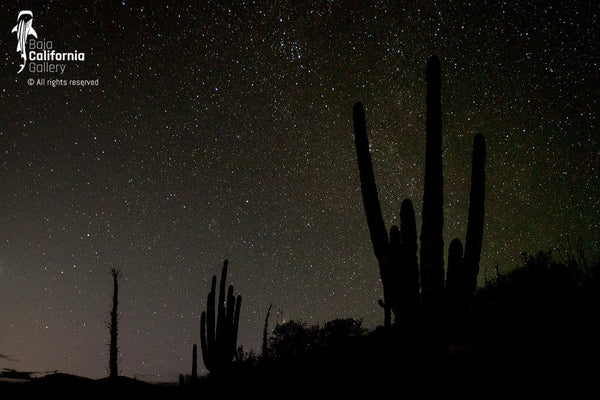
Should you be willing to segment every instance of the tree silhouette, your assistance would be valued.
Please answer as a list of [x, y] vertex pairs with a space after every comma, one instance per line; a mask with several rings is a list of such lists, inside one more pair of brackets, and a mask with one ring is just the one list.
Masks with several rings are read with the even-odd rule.
[[273, 330], [271, 337], [269, 339], [269, 353], [274, 359], [287, 360], [294, 358], [306, 353], [315, 348], [318, 344], [318, 327], [314, 326], [308, 326], [305, 322], [291, 320], [282, 324], [278, 324]]
[[320, 330], [320, 341], [322, 346], [330, 347], [333, 346], [343, 345], [347, 344], [348, 340], [354, 338], [364, 335], [368, 331], [362, 327], [362, 319], [345, 318], [343, 319], [335, 319], [326, 322]]
[[267, 360], [269, 358], [268, 339], [268, 325], [270, 314], [272, 308], [272, 304], [269, 304], [266, 315], [264, 325], [263, 331], [262, 346], [261, 356], [263, 360]]
[[118, 345], [117, 341], [118, 337], [118, 321], [119, 317], [118, 312], [118, 283], [121, 272], [114, 268], [111, 269], [111, 274], [113, 278], [113, 294], [112, 307], [110, 315], [110, 321], [109, 325], [110, 337], [109, 362], [109, 374], [110, 378], [115, 379], [119, 376], [118, 365]]
[[309, 325], [303, 321], [297, 321], [291, 320], [281, 324], [277, 324], [273, 330], [268, 342], [268, 354], [274, 359], [288, 361], [310, 353], [314, 354], [320, 350], [325, 350], [336, 347], [348, 345], [350, 339], [356, 338], [365, 334], [367, 330], [362, 327], [362, 320], [358, 320], [350, 318], [344, 319], [336, 319], [326, 322], [321, 328], [317, 325]]

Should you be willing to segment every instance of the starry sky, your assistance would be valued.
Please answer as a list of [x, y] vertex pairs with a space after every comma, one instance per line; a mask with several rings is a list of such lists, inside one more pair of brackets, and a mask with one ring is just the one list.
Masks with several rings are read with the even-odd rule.
[[[273, 304], [271, 324], [291, 319], [320, 324], [335, 318], [357, 317], [369, 329], [383, 322], [381, 285], [363, 211], [352, 129], [352, 105], [359, 99], [365, 106], [375, 172], [386, 225], [398, 223], [401, 200], [412, 198], [420, 227], [425, 145], [425, 72], [428, 56], [438, 54], [442, 67], [445, 241], [466, 235], [472, 138], [480, 131], [488, 140], [486, 212], [480, 283], [494, 275], [494, 265], [507, 272], [519, 264], [520, 252], [544, 251], [581, 235], [589, 259], [599, 259], [600, 185], [598, 3], [593, 1], [468, 2], [464, 1], [278, 1], [126, 1], [21, 1], [0, 3], [0, 368], [40, 372], [57, 371], [97, 378], [107, 376], [112, 278], [110, 268], [121, 269], [119, 341], [121, 374], [151, 381], [175, 381], [180, 373], [190, 374], [192, 345], [199, 342], [199, 323], [213, 274], [219, 274], [224, 258], [229, 260], [228, 280], [243, 297], [238, 344], [259, 353], [266, 308]], [[38, 39], [50, 40], [55, 51], [85, 52], [85, 61], [68, 62], [64, 74], [24, 71], [17, 75], [21, 61], [13, 28], [20, 10], [31, 10]], [[98, 80], [98, 86], [54, 86], [37, 84], [37, 78]]]

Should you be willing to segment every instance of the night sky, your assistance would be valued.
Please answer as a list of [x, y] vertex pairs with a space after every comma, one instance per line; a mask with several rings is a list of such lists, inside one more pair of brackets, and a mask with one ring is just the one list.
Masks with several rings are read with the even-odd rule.
[[[111, 268], [121, 269], [119, 342], [121, 374], [151, 381], [176, 381], [178, 374], [190, 374], [193, 343], [200, 343], [199, 325], [212, 275], [219, 273], [224, 259], [230, 260], [228, 280], [243, 297], [238, 344], [260, 353], [263, 324], [269, 303], [274, 306], [270, 324], [292, 319], [314, 324], [345, 317], [360, 319], [369, 330], [383, 323], [382, 290], [362, 205], [352, 126], [352, 106], [356, 100], [364, 103], [376, 177], [387, 227], [398, 222], [401, 200], [413, 199], [419, 232], [423, 185], [425, 141], [425, 72], [428, 56], [438, 54], [442, 68], [445, 227], [445, 248], [456, 235], [464, 240], [467, 222], [472, 138], [480, 131], [487, 140], [486, 218], [479, 284], [494, 276], [494, 265], [503, 273], [519, 265], [521, 252], [544, 251], [581, 236], [589, 259], [598, 260], [600, 217], [599, 54], [599, 4], [593, 1], [467, 2], [445, 1], [311, 2], [283, 1], [189, 2], [33, 2], [0, 3], [0, 368], [39, 372], [58, 371], [96, 378], [108, 376], [109, 316], [112, 292]], [[67, 62], [64, 74], [26, 70], [17, 75], [21, 61], [14, 28], [19, 10], [31, 10], [38, 40], [50, 40], [56, 52], [84, 52], [85, 61]], [[97, 87], [37, 85], [37, 79], [98, 80]]]

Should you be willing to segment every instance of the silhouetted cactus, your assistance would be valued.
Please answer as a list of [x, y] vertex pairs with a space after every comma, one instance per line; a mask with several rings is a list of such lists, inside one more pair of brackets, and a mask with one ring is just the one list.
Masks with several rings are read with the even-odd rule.
[[[218, 373], [228, 368], [233, 359], [237, 346], [237, 340], [240, 311], [242, 297], [239, 294], [236, 299], [233, 294], [233, 286], [230, 285], [227, 292], [227, 299], [225, 299], [226, 277], [227, 273], [228, 261], [225, 259], [221, 274], [218, 303], [215, 304], [216, 280], [216, 275], [212, 276], [211, 288], [207, 300], [207, 310], [202, 312], [201, 317], [201, 345], [203, 361], [207, 369], [212, 373]], [[215, 305], [218, 310], [215, 319]]]
[[191, 378], [192, 384], [195, 384], [197, 380], [197, 345], [195, 344], [193, 345], [192, 360], [192, 371]]
[[[354, 104], [353, 113], [355, 141], [363, 202], [373, 249], [379, 265], [380, 275], [383, 287], [383, 299], [380, 303], [384, 309], [384, 325], [387, 327], [391, 326], [391, 314], [392, 310], [397, 320], [403, 315], [413, 314], [411, 310], [413, 297], [404, 292], [402, 288], [417, 287], [416, 295], [418, 299], [418, 270], [413, 282], [405, 282], [404, 280], [412, 276], [415, 266], [413, 262], [416, 258], [416, 232], [412, 202], [407, 199], [403, 201], [401, 213], [401, 227], [391, 226], [389, 237], [382, 215], [372, 164], [363, 106], [360, 102]], [[413, 235], [415, 244], [412, 242]]]
[[455, 305], [464, 305], [470, 301], [476, 289], [479, 270], [480, 255], [483, 241], [485, 185], [485, 160], [486, 152], [484, 135], [478, 134], [474, 137], [473, 145], [470, 202], [467, 227], [466, 241], [464, 249], [464, 258], [462, 244], [459, 239], [455, 238], [449, 248], [448, 273], [446, 285], [450, 293], [450, 297]]
[[[426, 139], [425, 170], [420, 253], [420, 268], [416, 253], [418, 249], [414, 210], [409, 199], [402, 202], [400, 228], [393, 226], [388, 235], [382, 215], [372, 164], [363, 106], [360, 102], [355, 103], [353, 110], [355, 141], [363, 201], [373, 250], [378, 261], [384, 293], [384, 301], [379, 301], [385, 310], [385, 327], [390, 325], [392, 310], [397, 320], [403, 316], [410, 318], [421, 302], [427, 312], [440, 309], [442, 299], [446, 293], [444, 264], [443, 213], [442, 117], [441, 100], [441, 67], [439, 57], [433, 56], [428, 60], [426, 81], [427, 85]], [[483, 135], [479, 134], [474, 138], [471, 180], [470, 206], [467, 227], [467, 236], [463, 259], [463, 247], [460, 239], [454, 239], [449, 247], [447, 286], [453, 302], [464, 303], [469, 301], [476, 287], [483, 236], [485, 184], [485, 141]]]
[[422, 218], [420, 259], [421, 291], [423, 304], [428, 306], [442, 295], [442, 290], [444, 286], [444, 265], [443, 254], [444, 250], [443, 229], [443, 181], [442, 158], [442, 121], [441, 98], [441, 69], [440, 62], [437, 56], [433, 56], [428, 60], [426, 80], [427, 89], [426, 102], [426, 143], [424, 188]]
[[397, 314], [394, 310], [396, 320], [401, 319], [407, 321], [413, 320], [416, 316], [417, 309], [420, 301], [419, 296], [419, 271], [417, 253], [418, 247], [415, 214], [412, 202], [408, 199], [404, 199], [401, 205], [400, 216], [399, 243], [394, 237], [397, 233], [391, 234], [397, 230], [396, 226], [391, 228], [390, 239], [392, 243], [392, 249], [396, 249], [397, 255], [392, 257], [394, 261], [391, 265], [390, 272], [392, 279], [392, 285], [393, 295], [398, 299], [391, 304], [397, 303]]
[[463, 245], [459, 238], [454, 238], [451, 242], [449, 247], [448, 256], [447, 276], [446, 283], [447, 293], [450, 299], [453, 304], [461, 303], [465, 292], [465, 285], [470, 284], [470, 280], [466, 279], [463, 261]]
[[382, 214], [373, 170], [363, 105], [359, 101], [354, 105], [353, 114], [356, 151], [359, 170], [362, 196], [373, 249], [376, 257], [380, 263], [380, 268], [385, 266], [386, 258], [389, 250], [389, 243], [388, 236]]
[[470, 292], [474, 294], [477, 284], [477, 278], [479, 271], [480, 256], [482, 248], [484, 224], [485, 177], [485, 162], [486, 154], [485, 139], [482, 134], [477, 134], [474, 139], [473, 144], [472, 165], [470, 199], [464, 258], [464, 267], [470, 281]]

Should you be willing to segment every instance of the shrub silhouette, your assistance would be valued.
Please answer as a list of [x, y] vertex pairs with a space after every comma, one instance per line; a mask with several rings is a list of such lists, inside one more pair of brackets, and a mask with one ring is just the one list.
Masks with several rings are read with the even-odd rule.
[[600, 303], [599, 280], [593, 269], [587, 273], [577, 266], [556, 261], [551, 251], [541, 251], [533, 255], [522, 253], [522, 264], [507, 274], [498, 274], [495, 281], [487, 282], [485, 286], [478, 290], [475, 303], [477, 331], [474, 342], [476, 350], [474, 364], [491, 373], [510, 369], [516, 375], [530, 375], [534, 370], [539, 376], [556, 377], [567, 381], [572, 378], [581, 379], [593, 369], [588, 369], [595, 364], [600, 352], [598, 337], [597, 314]]
[[312, 350], [316, 349], [319, 343], [318, 336], [319, 336], [318, 327], [314, 326], [308, 326], [305, 322], [290, 320], [291, 321], [276, 325], [269, 339], [268, 353], [272, 358], [280, 360], [288, 360], [307, 353]]

